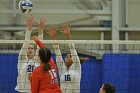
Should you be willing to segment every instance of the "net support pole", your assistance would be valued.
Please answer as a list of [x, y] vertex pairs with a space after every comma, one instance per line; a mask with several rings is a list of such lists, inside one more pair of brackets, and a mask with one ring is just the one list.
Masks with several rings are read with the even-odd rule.
[[[119, 4], [120, 0], [112, 0], [112, 40], [119, 40]], [[118, 53], [119, 51], [119, 45], [114, 44], [112, 45], [113, 51], [111, 52], [115, 53]]]

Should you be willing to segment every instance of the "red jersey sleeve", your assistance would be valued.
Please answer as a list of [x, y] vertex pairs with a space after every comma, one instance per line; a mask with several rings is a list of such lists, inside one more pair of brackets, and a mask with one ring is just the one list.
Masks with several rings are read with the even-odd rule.
[[36, 40], [38, 41], [35, 41], [40, 48], [45, 48], [45, 46], [40, 40]]

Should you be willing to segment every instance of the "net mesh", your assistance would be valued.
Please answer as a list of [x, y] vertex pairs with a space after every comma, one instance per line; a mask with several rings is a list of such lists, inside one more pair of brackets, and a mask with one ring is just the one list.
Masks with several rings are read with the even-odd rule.
[[[73, 91], [78, 90], [79, 90], [83, 93], [98, 93], [100, 88], [103, 83], [108, 82], [112, 83], [116, 88], [116, 93], [139, 93], [140, 89], [139, 90], [140, 76], [140, 41], [101, 41], [79, 40], [75, 40], [71, 41], [63, 40], [47, 41], [47, 43], [44, 39], [42, 42], [46, 45], [45, 46], [51, 50], [53, 55], [52, 55], [54, 60], [56, 61], [56, 57], [55, 52], [53, 47], [53, 43], [58, 44], [62, 54], [63, 60], [65, 60], [65, 58], [66, 54], [70, 53], [70, 50], [69, 43], [74, 43], [76, 51], [77, 51], [78, 55], [80, 58], [85, 57], [89, 59], [82, 63], [81, 64], [81, 71], [82, 73], [80, 82], [78, 82], [80, 85], [80, 89], [76, 88], [66, 89], [63, 91], [72, 91], [72, 93], [76, 93]], [[18, 60], [18, 56], [24, 42], [25, 43], [32, 43], [34, 42], [29, 40], [25, 41], [24, 40], [20, 41], [16, 40], [9, 41], [11, 40], [7, 40], [3, 41], [0, 41], [0, 77], [0, 92], [3, 93], [13, 93], [15, 92], [15, 88], [17, 84], [18, 69], [17, 68]], [[62, 81], [60, 77], [64, 74], [63, 73], [59, 75], [58, 73], [58, 77], [61, 87], [63, 82]], [[74, 87], [75, 85], [73, 84], [77, 81], [72, 81], [73, 85]], [[24, 90], [30, 90], [30, 88], [28, 88]], [[69, 77], [65, 77], [66, 80]], [[24, 82], [18, 82], [21, 83], [26, 83]], [[67, 83], [69, 83], [68, 80]], [[56, 55], [59, 56], [61, 55]], [[75, 70], [74, 68], [73, 71]], [[25, 82], [28, 83], [30, 82]]]

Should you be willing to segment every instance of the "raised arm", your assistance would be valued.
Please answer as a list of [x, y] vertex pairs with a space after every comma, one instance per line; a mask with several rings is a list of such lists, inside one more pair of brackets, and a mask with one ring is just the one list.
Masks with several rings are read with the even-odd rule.
[[40, 48], [45, 48], [45, 45], [41, 42], [37, 36], [33, 36], [32, 38], [36, 43], [39, 47]]
[[[59, 44], [53, 44], [54, 50], [55, 50], [56, 60], [57, 65], [59, 72], [60, 76], [61, 74], [62, 70], [61, 72], [62, 68], [62, 65], [64, 65], [64, 63], [61, 52], [59, 46]], [[52, 26], [48, 28], [48, 30], [47, 34], [49, 34], [52, 40], [56, 40], [56, 28], [53, 26]]]
[[[39, 40], [43, 40], [43, 32], [45, 28], [46, 23], [46, 19], [43, 17], [41, 17], [39, 22], [36, 22], [38, 27], [38, 38]], [[37, 47], [36, 54], [37, 55], [38, 55], [39, 47], [38, 45]], [[38, 58], [37, 56], [35, 57]]]
[[[75, 66], [77, 68], [81, 69], [80, 60], [78, 56], [77, 52], [73, 43], [71, 43], [69, 44], [71, 55], [72, 55], [72, 59]], [[66, 23], [63, 25], [63, 33], [67, 36], [69, 40], [72, 40], [72, 37], [70, 31], [70, 25]]]
[[[32, 29], [32, 25], [34, 18], [35, 17], [31, 15], [27, 17], [27, 28], [25, 36], [25, 40], [30, 40], [31, 33]], [[20, 50], [18, 59], [20, 63], [20, 60], [24, 60], [27, 54], [27, 50], [29, 46], [29, 43], [24, 43], [21, 50]]]
[[81, 68], [80, 60], [74, 45], [73, 43], [71, 44], [69, 44], [70, 49], [72, 57], [73, 62], [76, 68]]

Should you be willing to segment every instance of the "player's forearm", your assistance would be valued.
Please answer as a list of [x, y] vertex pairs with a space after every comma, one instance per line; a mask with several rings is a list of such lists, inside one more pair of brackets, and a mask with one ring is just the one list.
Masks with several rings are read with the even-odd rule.
[[27, 55], [27, 51], [29, 44], [27, 42], [25, 45], [24, 43], [19, 53], [19, 57], [18, 58], [19, 60], [23, 60], [26, 56]]
[[45, 48], [45, 45], [39, 40], [37, 40], [35, 41], [37, 45], [41, 48]]
[[43, 33], [41, 34], [39, 34], [38, 37], [39, 40], [43, 40]]
[[[27, 29], [26, 32], [25, 36], [25, 40], [30, 40], [31, 33], [32, 32]], [[29, 43], [24, 43], [22, 47], [21, 52], [27, 53], [26, 52], [26, 51], [28, 47]]]
[[61, 57], [61, 52], [59, 47], [60, 46], [55, 44], [53, 45], [55, 52], [56, 55], [60, 55]]
[[71, 34], [67, 34], [67, 38], [70, 40], [72, 40], [72, 38]]
[[26, 32], [25, 36], [25, 40], [30, 40], [31, 33], [32, 32], [27, 29]]
[[75, 48], [75, 47], [74, 43], [73, 43], [69, 44], [69, 45], [71, 53], [71, 55], [77, 58], [78, 60], [79, 58], [77, 52]]
[[78, 67], [76, 66], [80, 67], [80, 60], [78, 56], [77, 52], [73, 43], [71, 44], [69, 44], [72, 57], [72, 59], [76, 67]]
[[54, 48], [56, 56], [56, 61], [59, 71], [63, 63], [62, 55], [60, 50], [59, 45], [54, 45]]
[[[43, 40], [43, 34], [40, 35], [39, 33], [38, 38], [39, 40]], [[39, 46], [37, 46], [36, 52], [36, 56], [37, 54], [38, 56]], [[37, 59], [37, 56], [34, 57]]]
[[[19, 53], [19, 60], [23, 60], [21, 59], [25, 58], [29, 44], [30, 43], [24, 43]], [[25, 36], [25, 40], [30, 40], [31, 33], [32, 32], [27, 29], [26, 32]]]

